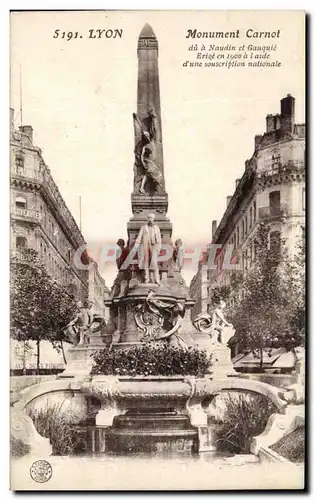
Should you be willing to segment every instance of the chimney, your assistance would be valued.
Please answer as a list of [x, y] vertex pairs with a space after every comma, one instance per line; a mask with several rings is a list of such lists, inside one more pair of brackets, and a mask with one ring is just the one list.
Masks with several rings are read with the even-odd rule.
[[226, 199], [227, 206], [228, 206], [232, 198], [232, 196], [227, 196]]
[[33, 142], [33, 130], [32, 126], [26, 125], [19, 127], [20, 131], [27, 135], [31, 142], [32, 144]]
[[10, 126], [13, 130], [14, 126], [14, 109], [12, 108], [10, 108]]
[[240, 180], [239, 178], [235, 180], [235, 189], [238, 187]]
[[272, 132], [275, 130], [275, 120], [273, 115], [272, 114], [268, 114], [266, 117], [266, 131], [267, 133]]
[[292, 94], [287, 94], [287, 96], [280, 101], [281, 105], [281, 114], [280, 118], [281, 124], [281, 128], [285, 131], [291, 133], [293, 132], [295, 120], [295, 98], [290, 95]]
[[281, 128], [281, 118], [280, 114], [276, 114], [275, 116], [274, 114], [275, 122], [275, 129], [278, 130]]
[[259, 145], [262, 138], [262, 134], [257, 134], [254, 139], [255, 143], [254, 142], [255, 146], [255, 150], [257, 149]]
[[213, 220], [212, 223], [212, 238], [213, 238], [217, 228], [217, 220]]

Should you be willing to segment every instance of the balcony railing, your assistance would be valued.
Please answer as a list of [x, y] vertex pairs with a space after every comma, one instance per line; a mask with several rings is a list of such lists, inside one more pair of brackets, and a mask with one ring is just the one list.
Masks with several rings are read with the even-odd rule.
[[259, 219], [264, 221], [277, 219], [288, 216], [289, 212], [288, 206], [283, 204], [279, 205], [281, 206], [274, 207], [268, 206], [259, 208]]
[[43, 179], [43, 174], [33, 169], [26, 169], [22, 167], [16, 167], [11, 171], [11, 175], [17, 176], [25, 178], [39, 181]]
[[58, 207], [58, 211], [71, 233], [79, 244], [83, 244], [84, 242], [83, 238], [77, 225], [72, 215], [66, 205], [48, 169], [46, 169], [40, 172], [33, 169], [27, 169], [23, 167], [19, 166], [14, 166], [11, 171], [11, 176], [17, 177], [34, 181], [40, 182], [48, 193], [50, 197], [55, 203]]
[[29, 219], [40, 221], [41, 221], [42, 216], [40, 212], [32, 209], [25, 209], [16, 207], [13, 212], [13, 215], [24, 218]]
[[300, 160], [290, 160], [285, 164], [281, 163], [281, 161], [273, 160], [269, 160], [271, 161], [265, 163], [257, 172], [258, 176], [268, 176], [285, 173], [297, 173], [305, 168], [304, 162]]

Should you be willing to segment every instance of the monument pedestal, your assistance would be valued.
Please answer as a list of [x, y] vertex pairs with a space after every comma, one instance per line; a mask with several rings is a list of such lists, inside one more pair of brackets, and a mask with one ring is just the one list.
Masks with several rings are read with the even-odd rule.
[[176, 414], [176, 411], [164, 411], [138, 412], [135, 410], [127, 412], [125, 415], [114, 416], [113, 425], [106, 433], [107, 450], [119, 454], [135, 453], [166, 454], [175, 454], [182, 453], [193, 454], [198, 452], [198, 430], [191, 425], [189, 416]]
[[100, 335], [91, 336], [89, 345], [80, 345], [74, 346], [68, 349], [67, 354], [67, 363], [66, 367], [64, 371], [58, 375], [58, 378], [73, 378], [85, 376], [90, 373], [94, 363], [92, 356], [97, 351], [104, 349], [104, 344], [101, 340]]
[[[96, 427], [111, 426], [105, 430], [106, 451], [119, 454], [136, 453], [167, 454], [193, 454], [199, 451], [198, 427], [194, 424], [201, 424], [192, 414], [189, 402], [192, 398], [194, 405], [200, 406], [203, 401], [210, 396], [211, 388], [211, 381], [193, 377], [177, 376], [137, 376], [133, 377], [123, 376], [114, 377], [98, 375], [85, 380], [82, 389], [85, 394], [97, 398], [101, 403], [100, 413], [96, 417]], [[111, 425], [111, 416], [114, 417]], [[202, 424], [206, 424], [203, 419]]]
[[239, 374], [234, 370], [233, 365], [231, 358], [231, 353], [230, 348], [224, 345], [220, 345], [213, 346], [212, 351], [212, 375], [216, 377], [220, 378], [228, 376], [239, 376]]

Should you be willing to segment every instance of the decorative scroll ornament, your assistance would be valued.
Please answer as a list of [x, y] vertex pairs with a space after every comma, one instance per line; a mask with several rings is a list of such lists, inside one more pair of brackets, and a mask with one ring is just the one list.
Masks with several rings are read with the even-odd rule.
[[162, 327], [164, 322], [164, 318], [161, 314], [157, 314], [150, 311], [148, 309], [146, 302], [136, 306], [134, 317], [138, 328], [140, 330], [144, 333], [143, 338], [145, 340], [154, 340], [162, 330]]
[[195, 319], [193, 322], [194, 326], [201, 332], [204, 333], [208, 333], [210, 334], [212, 330], [212, 317], [207, 313], [203, 313], [205, 314], [199, 314]]
[[135, 321], [140, 331], [144, 333], [142, 340], [146, 342], [155, 341], [168, 341], [173, 345], [187, 349], [187, 345], [184, 339], [180, 336], [179, 332], [185, 312], [184, 305], [179, 302], [174, 302], [164, 301], [156, 298], [154, 292], [150, 290], [145, 302], [136, 306], [134, 315]]

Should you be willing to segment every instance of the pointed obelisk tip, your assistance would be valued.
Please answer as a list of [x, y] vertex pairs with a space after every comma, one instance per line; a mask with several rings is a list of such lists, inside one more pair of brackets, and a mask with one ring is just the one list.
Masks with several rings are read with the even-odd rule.
[[151, 26], [147, 23], [146, 23], [142, 29], [141, 34], [140, 32], [139, 38], [156, 38], [155, 34]]

